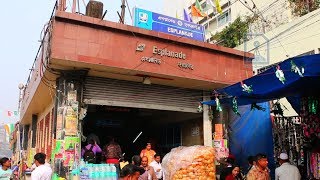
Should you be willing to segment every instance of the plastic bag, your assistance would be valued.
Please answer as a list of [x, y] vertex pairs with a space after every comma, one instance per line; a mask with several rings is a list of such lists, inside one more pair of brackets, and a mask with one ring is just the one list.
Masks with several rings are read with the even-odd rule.
[[194, 179], [201, 180], [215, 180], [214, 149], [215, 148], [203, 146], [195, 146], [185, 147], [181, 146], [173, 149], [169, 153], [165, 155], [162, 162], [162, 166], [164, 174], [164, 180], [190, 180]]

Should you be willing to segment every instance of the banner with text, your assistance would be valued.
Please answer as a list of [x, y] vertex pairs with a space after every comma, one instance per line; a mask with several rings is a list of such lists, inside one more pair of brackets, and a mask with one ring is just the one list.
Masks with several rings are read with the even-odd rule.
[[195, 40], [201, 41], [205, 41], [205, 38], [204, 27], [200, 25], [194, 23], [163, 15], [146, 10], [138, 8], [134, 8], [134, 20], [133, 24], [134, 26], [150, 30], [171, 34], [176, 36], [189, 38]]

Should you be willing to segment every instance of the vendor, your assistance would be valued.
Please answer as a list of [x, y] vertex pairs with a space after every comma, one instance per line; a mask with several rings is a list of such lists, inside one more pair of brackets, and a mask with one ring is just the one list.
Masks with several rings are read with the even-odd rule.
[[147, 143], [146, 146], [146, 148], [141, 151], [140, 156], [141, 158], [145, 156], [146, 157], [148, 158], [148, 166], [154, 159], [154, 155], [157, 153], [153, 150], [152, 149], [151, 143]]

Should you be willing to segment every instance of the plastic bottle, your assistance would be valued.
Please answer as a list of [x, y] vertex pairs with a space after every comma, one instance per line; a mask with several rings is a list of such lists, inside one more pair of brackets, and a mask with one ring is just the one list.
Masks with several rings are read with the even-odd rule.
[[112, 164], [111, 167], [111, 173], [110, 173], [111, 175], [110, 178], [111, 176], [110, 180], [117, 180], [117, 172], [116, 168], [114, 164]]
[[86, 162], [85, 164], [84, 159], [81, 159], [80, 162], [80, 169], [86, 166]]
[[107, 179], [107, 171], [106, 166], [108, 165], [104, 164], [100, 164], [102, 165], [102, 168], [101, 172], [104, 180]]
[[106, 173], [106, 180], [110, 180], [111, 174], [111, 169], [110, 164], [106, 164], [106, 169], [105, 167], [106, 171], [105, 175]]
[[92, 179], [93, 177], [94, 171], [94, 167], [93, 169], [92, 164], [86, 164], [88, 169], [88, 175], [89, 179]]

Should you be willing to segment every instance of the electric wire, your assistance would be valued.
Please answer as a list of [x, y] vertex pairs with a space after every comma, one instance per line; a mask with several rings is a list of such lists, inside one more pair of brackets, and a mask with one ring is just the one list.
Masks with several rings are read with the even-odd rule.
[[[300, 22], [293, 25], [287, 28], [276, 35], [275, 36], [268, 40], [268, 42], [273, 41], [275, 39], [279, 37], [288, 31], [289, 31], [294, 28], [306, 22], [312, 20], [310, 19], [320, 14], [320, 11], [314, 14], [309, 17], [308, 18], [308, 19], [300, 21]], [[258, 46], [257, 47], [250, 50], [247, 52], [251, 52], [257, 48], [259, 48], [265, 45], [267, 42], [264, 42], [262, 43]], [[303, 26], [302, 28], [298, 29], [300, 30], [304, 28]]]

